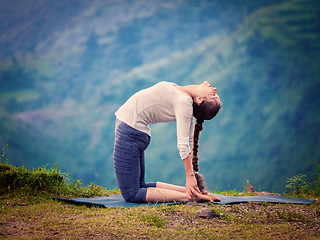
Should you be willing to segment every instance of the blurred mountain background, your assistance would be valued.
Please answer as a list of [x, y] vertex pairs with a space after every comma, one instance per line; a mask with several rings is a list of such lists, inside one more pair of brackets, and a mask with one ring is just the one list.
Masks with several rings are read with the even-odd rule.
[[[42, 0], [0, 0], [0, 144], [5, 150], [10, 163], [31, 168], [42, 166], [52, 167], [57, 163], [59, 169], [87, 184], [91, 182], [110, 188], [117, 187], [112, 160], [114, 133], [115, 111], [135, 92], [161, 81], [171, 81], [180, 85], [197, 84], [207, 81], [218, 88], [218, 93], [223, 102], [223, 108], [214, 120], [205, 122], [200, 138], [200, 171], [206, 178], [210, 190], [242, 190], [247, 180], [258, 190], [283, 192], [287, 179], [298, 174], [305, 174], [311, 179], [315, 167], [320, 161], [320, 0], [263, 0], [259, 1], [243, 0], [135, 0], [90, 0]], [[176, 146], [176, 131], [174, 123], [152, 125], [152, 139], [146, 154], [146, 176], [148, 181], [163, 181], [181, 185], [185, 184], [184, 168]]]

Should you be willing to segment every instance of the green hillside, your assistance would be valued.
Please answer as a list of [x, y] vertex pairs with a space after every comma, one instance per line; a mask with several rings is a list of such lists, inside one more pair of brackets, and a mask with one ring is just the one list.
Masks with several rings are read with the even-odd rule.
[[[59, 15], [65, 22], [57, 29], [51, 28], [41, 36], [29, 55], [21, 51], [13, 57], [2, 57], [0, 68], [0, 144], [7, 147], [7, 154], [12, 163], [30, 168], [46, 165], [54, 166], [56, 162], [64, 172], [72, 172], [72, 176], [82, 179], [86, 183], [93, 182], [109, 188], [116, 187], [112, 159], [114, 128], [114, 111], [134, 92], [160, 81], [171, 81], [181, 85], [197, 83], [208, 81], [216, 85], [223, 103], [223, 109], [213, 121], [206, 122], [200, 138], [200, 170], [206, 177], [209, 187], [213, 190], [241, 189], [248, 178], [257, 190], [283, 191], [286, 179], [300, 173], [307, 174], [311, 179], [313, 168], [320, 158], [319, 77], [320, 3], [314, 0], [297, 0], [293, 1], [263, 1], [256, 3], [249, 1], [232, 1], [228, 4], [217, 1], [182, 1], [178, 3], [163, 2], [143, 8], [143, 0], [130, 11], [131, 5], [104, 4], [93, 1], [91, 5], [74, 10], [68, 15]], [[152, 126], [152, 141], [146, 153], [147, 179], [171, 182], [177, 184], [184, 184], [184, 169], [176, 148], [175, 124], [159, 124]], [[35, 19], [43, 19], [40, 10]], [[12, 49], [8, 48], [5, 55], [9, 56]], [[58, 3], [55, 9], [61, 9]], [[17, 42], [15, 46], [24, 46]]]

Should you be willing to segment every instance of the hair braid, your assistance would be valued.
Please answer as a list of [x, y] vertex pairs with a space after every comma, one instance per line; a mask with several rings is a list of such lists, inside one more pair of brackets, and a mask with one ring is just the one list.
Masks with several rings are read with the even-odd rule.
[[203, 124], [203, 120], [201, 120], [197, 119], [197, 122], [195, 126], [194, 135], [193, 157], [192, 161], [194, 172], [195, 170], [195, 175], [197, 182], [198, 187], [200, 191], [204, 194], [207, 193], [205, 180], [203, 176], [202, 175], [198, 173], [199, 169], [198, 163], [199, 161], [198, 155], [199, 141], [199, 137], [200, 133], [203, 129], [202, 122]]
[[192, 162], [194, 171], [197, 172], [199, 171], [198, 162], [199, 161], [198, 157], [198, 153], [199, 143], [198, 145], [199, 137], [200, 133], [203, 129], [202, 123], [198, 123], [200, 122], [197, 119], [197, 124], [195, 126], [193, 142], [193, 157]]

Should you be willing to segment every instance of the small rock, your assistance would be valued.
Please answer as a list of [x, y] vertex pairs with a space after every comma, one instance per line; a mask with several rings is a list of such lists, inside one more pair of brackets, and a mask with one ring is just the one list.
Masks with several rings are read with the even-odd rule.
[[202, 209], [197, 211], [197, 216], [201, 218], [205, 218], [210, 219], [219, 217], [221, 216], [214, 211], [215, 210], [209, 209]]

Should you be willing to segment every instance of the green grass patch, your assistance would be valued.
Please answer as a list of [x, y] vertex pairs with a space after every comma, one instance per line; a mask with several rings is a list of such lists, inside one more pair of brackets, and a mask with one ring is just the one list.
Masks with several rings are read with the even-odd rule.
[[12, 196], [25, 196], [25, 197], [37, 195], [37, 196], [50, 197], [54, 196], [63, 197], [85, 197], [104, 196], [121, 192], [117, 189], [111, 190], [107, 190], [104, 188], [93, 183], [86, 186], [78, 179], [73, 182], [70, 181], [68, 174], [60, 172], [56, 165], [53, 169], [48, 169], [45, 167], [41, 167], [29, 170], [23, 166], [19, 167], [16, 167], [7, 163], [0, 163], [0, 195], [4, 195], [8, 194]]

